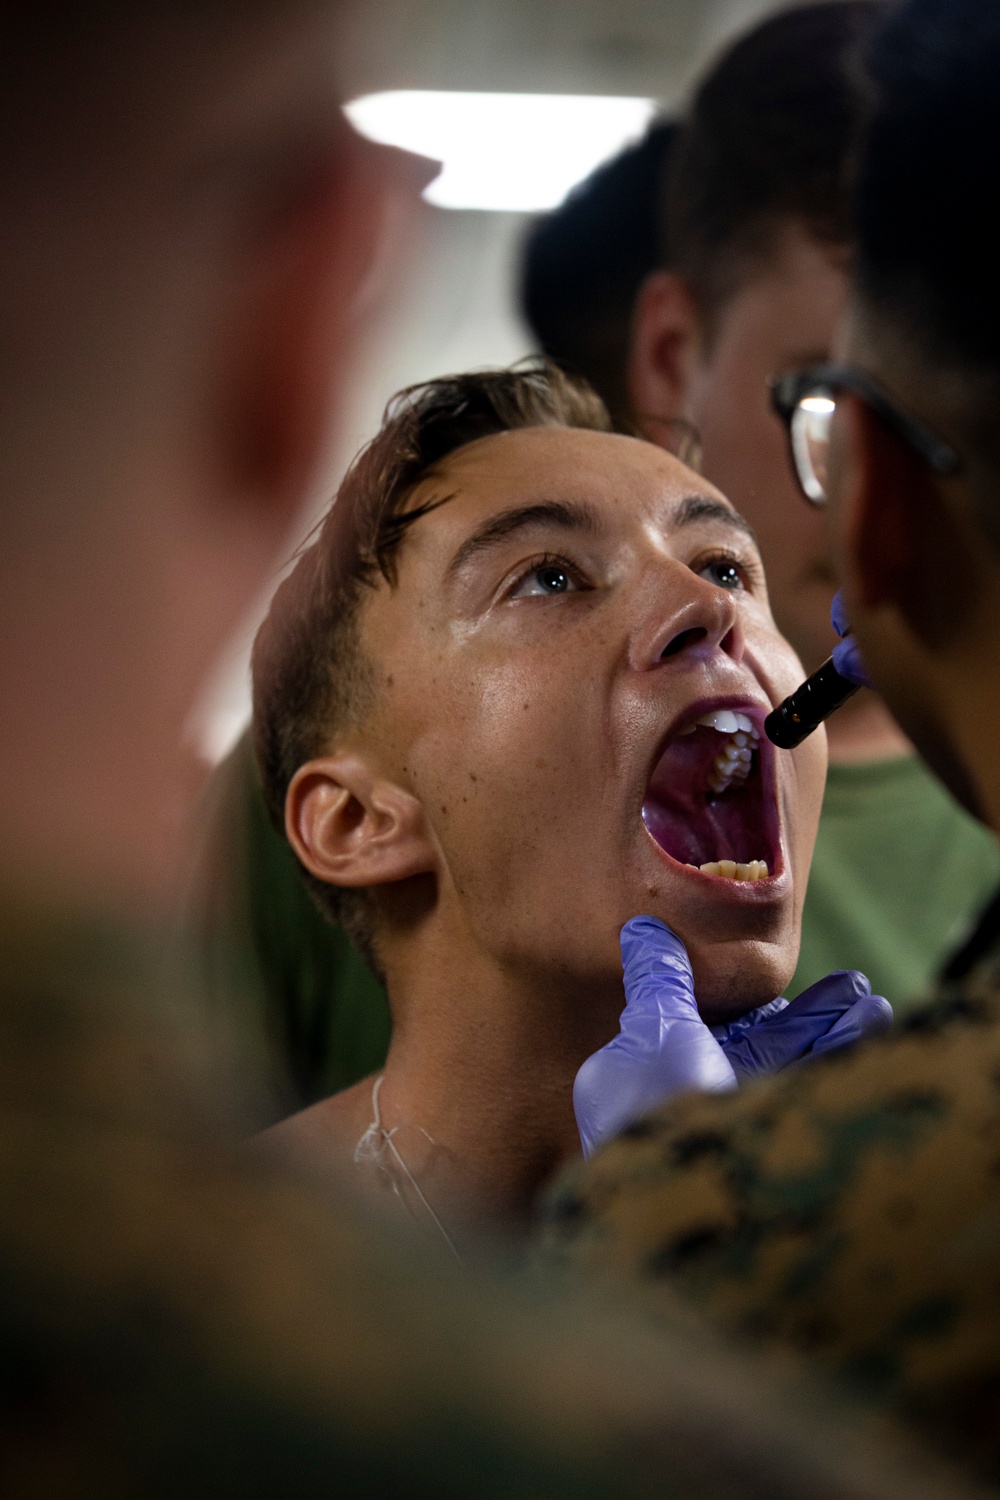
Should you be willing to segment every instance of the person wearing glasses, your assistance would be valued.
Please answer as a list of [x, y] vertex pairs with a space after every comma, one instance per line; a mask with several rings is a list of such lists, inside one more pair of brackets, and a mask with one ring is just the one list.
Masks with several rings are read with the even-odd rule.
[[[775, 619], [811, 674], [830, 654], [835, 641], [829, 614], [835, 585], [829, 530], [821, 508], [802, 505], [768, 389], [787, 371], [828, 360], [846, 291], [850, 233], [843, 174], [860, 107], [851, 60], [884, 8], [871, 0], [790, 9], [756, 27], [714, 64], [696, 94], [675, 146], [664, 197], [665, 268], [649, 276], [635, 305], [628, 373], [632, 408], [642, 434], [692, 458], [699, 447], [701, 473], [723, 491], [753, 526], [763, 557]], [[861, 969], [899, 1013], [920, 994], [978, 917], [1000, 880], [997, 845], [929, 774], [877, 694], [864, 690], [827, 723], [831, 767], [803, 920], [803, 940], [792, 990], [806, 987], [834, 968]], [[813, 404], [830, 399], [820, 384]], [[800, 418], [796, 441], [809, 441]]]
[[[1000, 898], [946, 967], [930, 995], [885, 1037], [723, 1097], [689, 1096], [640, 1121], [560, 1185], [549, 1206], [549, 1253], [578, 1269], [652, 1281], [671, 1298], [681, 1289], [725, 1329], [798, 1355], [898, 1414], [995, 1481], [1000, 1473]], [[913, 0], [888, 15], [867, 60], [873, 110], [860, 145], [853, 197], [857, 243], [849, 304], [833, 362], [784, 373], [774, 387], [801, 489], [828, 516], [846, 612], [871, 679], [925, 761], [969, 811], [996, 834], [1000, 824], [1000, 297], [995, 271], [992, 184], [1000, 158], [1000, 11], [986, 0]], [[928, 217], [927, 183], [935, 183], [933, 215]]]

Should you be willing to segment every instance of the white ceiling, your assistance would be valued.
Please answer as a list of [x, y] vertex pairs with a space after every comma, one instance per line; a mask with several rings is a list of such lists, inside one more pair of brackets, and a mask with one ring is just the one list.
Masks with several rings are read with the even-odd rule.
[[667, 106], [676, 105], [704, 62], [726, 38], [778, 6], [771, 0], [576, 0], [362, 0], [339, 68], [349, 96], [390, 88], [466, 89], [627, 94], [659, 98]]

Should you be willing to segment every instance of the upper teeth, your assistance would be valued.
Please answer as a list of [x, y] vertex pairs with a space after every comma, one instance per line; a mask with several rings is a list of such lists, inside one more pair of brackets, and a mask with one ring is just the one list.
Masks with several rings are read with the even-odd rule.
[[716, 729], [720, 733], [733, 734], [738, 731], [758, 738], [757, 731], [751, 718], [741, 712], [725, 709], [706, 713], [695, 721], [695, 725], [702, 725]]
[[732, 784], [745, 781], [751, 769], [753, 754], [759, 743], [759, 732], [748, 715], [734, 710], [722, 709], [706, 713], [684, 729], [681, 734], [693, 733], [696, 726], [707, 726], [729, 737], [716, 757], [710, 770], [708, 780], [709, 789], [717, 794], [724, 793]]

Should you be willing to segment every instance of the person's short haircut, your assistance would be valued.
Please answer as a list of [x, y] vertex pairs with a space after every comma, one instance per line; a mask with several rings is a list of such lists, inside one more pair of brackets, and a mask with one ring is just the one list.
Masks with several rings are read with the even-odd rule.
[[618, 428], [631, 431], [633, 426], [627, 391], [626, 370], [633, 305], [642, 280], [661, 263], [660, 207], [670, 152], [678, 127], [663, 120], [654, 124], [642, 139], [593, 172], [559, 208], [538, 218], [525, 241], [521, 271], [521, 301], [524, 314], [544, 353], [571, 372], [582, 375], [601, 396]]
[[855, 286], [871, 336], [888, 335], [909, 364], [916, 353], [926, 375], [931, 403], [945, 391], [977, 503], [979, 523], [996, 548], [1000, 549], [1000, 284], [997, 273], [996, 181], [1000, 165], [1000, 7], [992, 0], [911, 0], [891, 13], [873, 39], [865, 65], [872, 99], [859, 149], [853, 196], [857, 238]]
[[755, 28], [727, 51], [699, 86], [675, 147], [666, 186], [663, 232], [666, 260], [688, 283], [709, 329], [723, 304], [769, 256], [777, 229], [790, 220], [798, 221], [813, 238], [834, 248], [851, 242], [847, 176], [863, 108], [856, 53], [885, 7], [877, 0], [834, 0], [781, 13]]
[[[612, 427], [606, 408], [590, 387], [542, 358], [512, 368], [446, 377], [406, 389], [390, 401], [379, 433], [354, 461], [316, 535], [276, 593], [253, 647], [253, 737], [266, 803], [276, 825], [283, 833], [288, 786], [301, 765], [326, 753], [337, 730], [363, 721], [376, 693], [374, 674], [364, 656], [360, 626], [364, 599], [381, 582], [394, 587], [399, 553], [409, 525], [434, 506], [407, 507], [415, 488], [450, 454], [483, 437], [525, 428], [562, 427], [607, 431]], [[347, 932], [377, 973], [371, 902], [366, 893], [326, 884], [302, 872], [321, 909]]]
[[873, 40], [866, 66], [873, 98], [860, 149], [855, 186], [857, 242], [856, 283], [865, 300], [893, 315], [917, 340], [949, 362], [1000, 371], [1000, 281], [998, 277], [997, 182], [1000, 169], [1000, 7], [992, 0], [912, 0], [891, 14]]

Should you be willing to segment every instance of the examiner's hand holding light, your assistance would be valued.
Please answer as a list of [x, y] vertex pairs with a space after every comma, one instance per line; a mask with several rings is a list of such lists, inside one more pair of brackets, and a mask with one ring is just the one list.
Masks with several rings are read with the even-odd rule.
[[626, 923], [621, 934], [626, 1002], [619, 1035], [589, 1058], [578, 1072], [574, 1087], [574, 1106], [585, 1157], [590, 1155], [611, 1136], [669, 1098], [690, 1091], [714, 1092], [735, 1089], [741, 1082], [776, 1071], [804, 1057], [828, 1052], [889, 1029], [893, 1010], [883, 997], [872, 995], [866, 977], [855, 971], [834, 972], [810, 987], [791, 1004], [779, 998], [730, 1023], [708, 1027], [699, 1015], [690, 960], [682, 940], [658, 919], [642, 915]]

